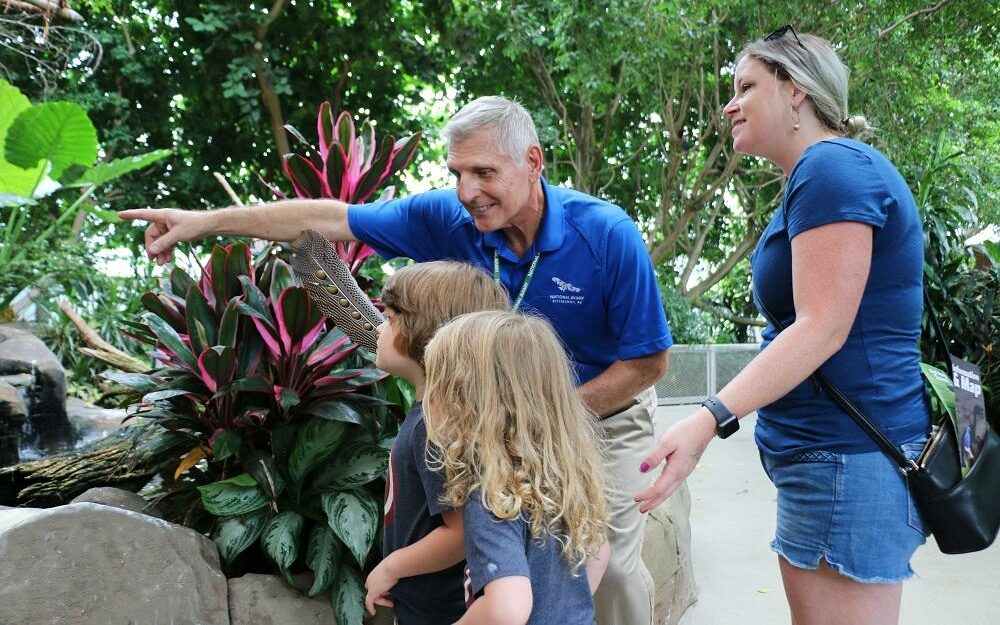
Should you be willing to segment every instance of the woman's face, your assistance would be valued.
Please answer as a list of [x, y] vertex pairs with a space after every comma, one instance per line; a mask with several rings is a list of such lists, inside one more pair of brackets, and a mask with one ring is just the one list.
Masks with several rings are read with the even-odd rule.
[[794, 86], [790, 80], [779, 80], [772, 69], [756, 58], [744, 56], [737, 65], [734, 80], [735, 95], [722, 111], [731, 120], [734, 151], [738, 153], [753, 155], [777, 161], [789, 135], [794, 132], [792, 110]]

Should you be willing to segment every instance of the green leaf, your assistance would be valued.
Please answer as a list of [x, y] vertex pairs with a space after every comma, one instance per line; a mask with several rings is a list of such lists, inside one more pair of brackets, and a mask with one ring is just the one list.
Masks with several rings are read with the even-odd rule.
[[[204, 350], [217, 344], [217, 323], [214, 313], [203, 294], [196, 285], [187, 290], [185, 315], [193, 352], [200, 355]], [[191, 330], [200, 325], [201, 333]]]
[[333, 421], [317, 417], [310, 420], [299, 432], [289, 460], [289, 473], [292, 479], [297, 485], [301, 485], [303, 479], [312, 469], [332, 455], [338, 448], [346, 432], [346, 424], [339, 421]]
[[290, 287], [296, 286], [297, 282], [290, 266], [282, 260], [278, 259], [274, 262], [272, 271], [269, 294], [272, 302], [276, 305], [283, 290]]
[[267, 509], [262, 509], [252, 513], [220, 519], [213, 535], [213, 539], [219, 549], [220, 555], [225, 563], [230, 563], [259, 538], [264, 529], [271, 512]]
[[293, 511], [286, 511], [277, 515], [268, 523], [263, 532], [261, 539], [263, 548], [268, 555], [286, 573], [298, 558], [298, 547], [304, 525], [304, 517]]
[[198, 487], [203, 505], [207, 511], [216, 516], [232, 516], [245, 514], [263, 507], [267, 504], [267, 499], [255, 480], [250, 474], [245, 473], [233, 478]]
[[300, 403], [300, 397], [293, 388], [283, 388], [278, 399], [279, 404], [282, 410], [286, 412]]
[[335, 618], [338, 625], [363, 625], [365, 591], [360, 574], [352, 566], [342, 566], [338, 572], [334, 582], [331, 600], [333, 606]]
[[326, 419], [347, 422], [361, 425], [365, 423], [365, 418], [356, 410], [340, 399], [332, 400], [315, 403], [304, 409], [304, 414], [316, 416]]
[[87, 170], [78, 178], [63, 186], [67, 187], [100, 186], [130, 172], [145, 168], [154, 163], [170, 155], [172, 150], [162, 149], [135, 156], [118, 159], [108, 162], [99, 163]]
[[[0, 158], [0, 193], [26, 197], [31, 195], [45, 165], [44, 163], [29, 169], [19, 167], [9, 162], [4, 158]], [[0, 78], [0, 149], [5, 145], [10, 125], [21, 112], [31, 107], [30, 101], [15, 87]]]
[[162, 400], [192, 394], [188, 391], [183, 389], [162, 389], [164, 390], [155, 391], [147, 394], [142, 397], [142, 403], [151, 403]]
[[378, 523], [378, 506], [372, 497], [364, 491], [352, 491], [326, 494], [321, 496], [322, 507], [327, 516], [329, 526], [337, 536], [347, 547], [354, 557], [359, 567], [363, 567], [368, 554], [374, 542]]
[[380, 477], [384, 476], [388, 465], [389, 456], [385, 449], [362, 442], [356, 442], [345, 447], [333, 460], [330, 464], [317, 473], [314, 482], [315, 488], [324, 491], [333, 489], [340, 490], [366, 484]]
[[241, 444], [241, 440], [238, 434], [230, 430], [226, 430], [214, 436], [212, 440], [212, 449], [214, 461], [222, 461], [232, 456], [239, 451]]
[[97, 157], [97, 141], [96, 130], [82, 107], [71, 102], [51, 102], [34, 106], [21, 112], [10, 126], [6, 141], [6, 160], [21, 168], [34, 168], [43, 160], [51, 163], [50, 177], [57, 178], [66, 167], [75, 164], [91, 166]]
[[147, 392], [157, 388], [160, 383], [152, 376], [146, 374], [132, 373], [104, 372], [99, 375], [104, 378], [140, 392]]
[[234, 299], [228, 303], [220, 321], [217, 339], [217, 344], [232, 347], [236, 347], [238, 327], [239, 327], [239, 314], [237, 308], [238, 300]]
[[315, 575], [313, 583], [307, 594], [312, 598], [328, 589], [332, 584], [340, 564], [342, 555], [342, 549], [341, 544], [331, 529], [326, 524], [316, 524], [310, 533], [306, 557], [306, 563]]
[[176, 355], [193, 372], [198, 372], [198, 364], [194, 355], [177, 333], [166, 321], [157, 315], [152, 313], [143, 313], [142, 318], [161, 342]]
[[240, 458], [241, 464], [253, 477], [268, 498], [273, 502], [285, 490], [285, 482], [271, 457], [264, 453], [256, 451], [245, 451]]

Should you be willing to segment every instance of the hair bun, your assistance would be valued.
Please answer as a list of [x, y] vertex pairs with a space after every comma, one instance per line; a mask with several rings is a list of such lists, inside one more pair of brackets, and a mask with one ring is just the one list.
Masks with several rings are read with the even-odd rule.
[[847, 137], [856, 138], [873, 130], [873, 127], [869, 125], [865, 117], [861, 115], [851, 115], [841, 121], [842, 130]]

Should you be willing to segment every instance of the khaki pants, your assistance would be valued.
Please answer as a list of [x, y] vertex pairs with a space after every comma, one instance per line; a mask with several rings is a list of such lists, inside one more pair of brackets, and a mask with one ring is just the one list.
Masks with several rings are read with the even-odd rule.
[[640, 513], [633, 499], [635, 494], [652, 483], [655, 472], [643, 474], [639, 471], [640, 464], [655, 445], [652, 417], [656, 404], [655, 390], [651, 388], [638, 395], [639, 404], [601, 422], [604, 443], [606, 492], [611, 511], [609, 542], [611, 549], [609, 566], [594, 598], [598, 625], [652, 625], [655, 588], [652, 578], [642, 559], [642, 551], [646, 516]]

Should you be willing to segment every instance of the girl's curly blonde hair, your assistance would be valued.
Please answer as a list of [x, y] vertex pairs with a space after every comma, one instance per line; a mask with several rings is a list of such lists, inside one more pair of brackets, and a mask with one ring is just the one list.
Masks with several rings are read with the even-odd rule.
[[444, 501], [454, 507], [463, 506], [473, 490], [480, 490], [483, 505], [500, 519], [508, 520], [523, 516], [537, 540], [549, 534], [561, 543], [563, 556], [572, 567], [578, 567], [600, 548], [607, 536], [608, 507], [604, 495], [604, 479], [595, 429], [596, 419], [578, 397], [565, 352], [550, 325], [544, 319], [507, 312], [486, 311], [461, 315], [441, 328], [427, 346], [425, 360], [427, 376], [424, 400], [424, 416], [427, 429], [429, 462], [444, 470], [447, 482]]

